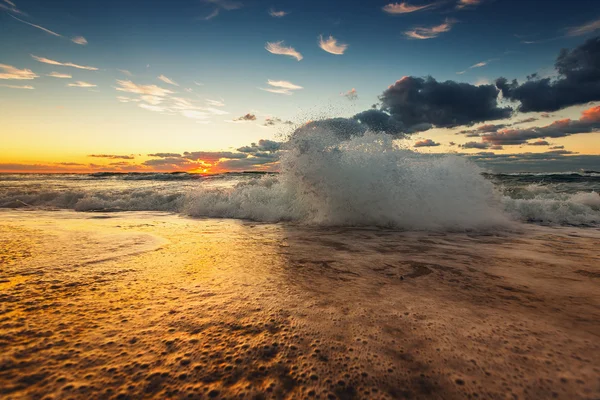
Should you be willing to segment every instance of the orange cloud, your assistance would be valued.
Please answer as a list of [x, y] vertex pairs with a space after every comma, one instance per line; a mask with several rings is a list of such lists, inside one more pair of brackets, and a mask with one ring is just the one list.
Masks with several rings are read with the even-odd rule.
[[390, 14], [401, 14], [410, 13], [438, 6], [440, 3], [433, 3], [419, 6], [411, 5], [405, 2], [400, 3], [391, 3], [383, 7], [382, 10]]
[[581, 121], [592, 122], [600, 122], [600, 106], [596, 106], [588, 109], [582, 112], [582, 116], [580, 119]]
[[447, 18], [444, 23], [439, 25], [427, 28], [428, 27], [418, 27], [408, 31], [405, 31], [404, 34], [408, 37], [412, 39], [416, 39], [423, 40], [437, 38], [440, 34], [451, 31], [452, 27], [457, 21], [451, 18]]

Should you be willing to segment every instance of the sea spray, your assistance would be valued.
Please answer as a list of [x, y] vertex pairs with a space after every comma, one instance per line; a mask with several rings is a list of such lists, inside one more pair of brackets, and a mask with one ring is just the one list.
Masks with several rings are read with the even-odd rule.
[[491, 182], [485, 179], [476, 165], [458, 156], [431, 157], [400, 148], [390, 135], [367, 132], [363, 135], [343, 135], [325, 124], [314, 124], [296, 132], [286, 144], [278, 176], [269, 176], [243, 183], [229, 189], [201, 190], [188, 196], [183, 211], [192, 216], [225, 217], [249, 219], [260, 221], [294, 221], [310, 224], [325, 225], [376, 226], [407, 229], [450, 229], [454, 230], [481, 229], [507, 225], [509, 221], [502, 211], [499, 195]]

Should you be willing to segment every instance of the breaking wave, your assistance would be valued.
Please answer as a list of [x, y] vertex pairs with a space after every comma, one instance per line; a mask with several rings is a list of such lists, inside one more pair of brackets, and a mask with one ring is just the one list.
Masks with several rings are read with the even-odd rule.
[[528, 198], [512, 198], [505, 195], [502, 201], [505, 211], [510, 214], [516, 219], [526, 222], [532, 222], [549, 224], [572, 225], [594, 225], [600, 223], [600, 195], [595, 192], [582, 192], [570, 194], [566, 193], [550, 193], [540, 190], [534, 197]]
[[[424, 155], [399, 147], [392, 136], [367, 132], [356, 135], [348, 134], [348, 126], [331, 126], [324, 121], [307, 125], [294, 133], [286, 144], [281, 159], [281, 172], [277, 174], [226, 174], [209, 178], [191, 174], [125, 174], [0, 176], [0, 207], [42, 207], [65, 208], [81, 211], [170, 211], [197, 217], [238, 218], [269, 222], [288, 221], [319, 225], [373, 226], [421, 230], [439, 229], [450, 230], [486, 229], [509, 226], [513, 221], [590, 226], [600, 224], [600, 197], [594, 189], [586, 189], [586, 178], [593, 185], [598, 185], [596, 172], [536, 178], [532, 175], [487, 175], [477, 166], [463, 157], [454, 155], [440, 156]], [[577, 188], [573, 193], [568, 187]]]
[[200, 216], [242, 218], [260, 221], [298, 221], [309, 224], [379, 226], [409, 229], [479, 229], [508, 224], [508, 220], [502, 212], [493, 184], [481, 176], [481, 171], [474, 165], [459, 156], [431, 158], [398, 147], [391, 136], [371, 133], [342, 140], [332, 131], [324, 127], [312, 126], [293, 136], [287, 145], [288, 150], [281, 158], [281, 174], [242, 183], [231, 189], [201, 190], [188, 196], [183, 210], [187, 215]]

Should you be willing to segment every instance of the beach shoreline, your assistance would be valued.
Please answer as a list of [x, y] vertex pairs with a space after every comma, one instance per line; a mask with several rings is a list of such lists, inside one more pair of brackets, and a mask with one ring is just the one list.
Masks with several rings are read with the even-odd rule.
[[543, 398], [590, 399], [600, 397], [600, 257], [598, 228], [550, 227], [521, 224], [518, 232], [475, 233], [403, 232], [371, 228], [343, 228], [261, 223], [224, 219], [194, 219], [158, 212], [80, 213], [72, 211], [7, 210], [0, 210], [0, 396], [7, 398], [256, 398], [466, 398]]

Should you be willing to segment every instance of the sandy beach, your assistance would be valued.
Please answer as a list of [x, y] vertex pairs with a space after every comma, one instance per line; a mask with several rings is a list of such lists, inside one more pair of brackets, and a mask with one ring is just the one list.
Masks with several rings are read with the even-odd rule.
[[365, 228], [323, 228], [284, 224], [261, 224], [227, 219], [193, 219], [157, 212], [91, 213], [1, 210], [0, 219], [0, 397], [8, 399], [119, 398], [379, 398], [594, 399], [600, 397], [600, 231], [596, 228], [545, 227], [524, 224], [513, 232], [464, 233], [406, 232]]

